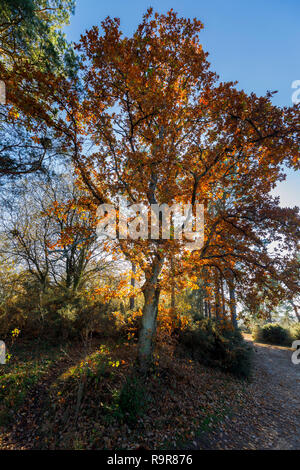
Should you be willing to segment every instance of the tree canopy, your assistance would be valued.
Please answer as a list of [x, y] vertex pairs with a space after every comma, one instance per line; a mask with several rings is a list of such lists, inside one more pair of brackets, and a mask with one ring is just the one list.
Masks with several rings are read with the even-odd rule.
[[[277, 278], [284, 282], [288, 289], [297, 289], [297, 265], [292, 261], [299, 237], [299, 209], [281, 209], [278, 201], [270, 193], [276, 183], [284, 178], [283, 165], [299, 169], [299, 106], [279, 108], [271, 104], [272, 92], [261, 98], [238, 90], [235, 83], [220, 83], [217, 75], [210, 70], [207, 56], [200, 43], [201, 22], [178, 17], [172, 10], [167, 15], [160, 15], [149, 9], [132, 37], [123, 37], [118, 20], [107, 18], [102, 24], [102, 32], [95, 26], [83, 36], [78, 47], [82, 54], [82, 75], [85, 93], [79, 100], [70, 92], [67, 105], [69, 116], [68, 138], [73, 150], [73, 161], [92, 199], [98, 203], [114, 203], [118, 194], [127, 195], [131, 205], [141, 200], [147, 204], [202, 203], [206, 206], [204, 246], [190, 254], [185, 251], [184, 244], [174, 240], [154, 240], [120, 241], [121, 249], [129, 259], [140, 266], [145, 276], [143, 290], [145, 301], [140, 340], [140, 362], [143, 368], [151, 355], [151, 342], [154, 334], [160, 288], [160, 276], [167, 260], [174, 255], [182, 269], [180, 274], [201, 276], [204, 267], [228, 279], [240, 279], [253, 294], [255, 286], [264, 284], [268, 290], [272, 290], [272, 279]], [[85, 137], [91, 139], [96, 147], [89, 153], [82, 143]], [[277, 250], [273, 253], [267, 248], [268, 242], [278, 242]], [[289, 280], [284, 279], [288, 270]]]
[[204, 244], [191, 252], [186, 249], [187, 236], [180, 240], [156, 238], [120, 239], [117, 250], [137, 268], [136, 276], [141, 276], [144, 301], [139, 347], [139, 365], [145, 372], [150, 365], [161, 291], [170, 288], [169, 274], [172, 270], [171, 292], [175, 285], [201, 287], [206, 309], [210, 308], [209, 299], [213, 298], [214, 315], [220, 318], [224, 304], [224, 281], [230, 292], [230, 308], [233, 324], [235, 320], [235, 297], [237, 293], [255, 312], [262, 298], [270, 305], [279, 303], [285, 298], [294, 298], [299, 292], [298, 274], [299, 208], [280, 208], [278, 199], [270, 195], [277, 182], [285, 178], [284, 167], [299, 169], [299, 106], [280, 108], [272, 104], [272, 91], [262, 98], [237, 89], [235, 82], [222, 83], [212, 70], [200, 41], [203, 26], [200, 21], [181, 18], [172, 10], [164, 15], [149, 9], [133, 35], [127, 38], [121, 32], [119, 20], [108, 18], [84, 34], [77, 46], [81, 63], [79, 75], [71, 78], [64, 74], [46, 73], [33, 66], [21, 71], [22, 82], [20, 87], [12, 71], [6, 71], [15, 92], [14, 108], [23, 110], [25, 118], [30, 117], [29, 131], [38, 135], [33, 138], [43, 146], [43, 135], [50, 132], [59, 143], [62, 154], [68, 155], [74, 164], [79, 186], [86, 192], [85, 203], [94, 214], [99, 204], [110, 204], [118, 210], [118, 196], [127, 197], [130, 207], [142, 202], [148, 209], [153, 204], [191, 204], [194, 211], [197, 203], [205, 206]]

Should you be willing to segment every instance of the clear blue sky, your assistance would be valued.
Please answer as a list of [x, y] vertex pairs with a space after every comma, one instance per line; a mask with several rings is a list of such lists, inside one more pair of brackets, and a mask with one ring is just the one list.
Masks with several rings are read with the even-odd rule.
[[[71, 18], [71, 23], [65, 30], [68, 39], [77, 42], [82, 34], [93, 25], [98, 24], [107, 16], [120, 17], [123, 33], [130, 36], [141, 20], [143, 14], [150, 5], [155, 11], [165, 12], [172, 8], [182, 16], [189, 17], [196, 17], [204, 23], [204, 29], [201, 35], [203, 47], [210, 55], [209, 59], [213, 69], [220, 75], [221, 80], [238, 80], [238, 87], [244, 89], [248, 92], [254, 91], [258, 95], [265, 94], [267, 90], [279, 90], [272, 101], [279, 106], [292, 105], [291, 97], [293, 91], [291, 85], [294, 80], [300, 80], [300, 0], [146, 0], [77, 0], [75, 16]], [[300, 173], [289, 172], [287, 181], [280, 184], [276, 192], [281, 198], [282, 205], [300, 206]]]

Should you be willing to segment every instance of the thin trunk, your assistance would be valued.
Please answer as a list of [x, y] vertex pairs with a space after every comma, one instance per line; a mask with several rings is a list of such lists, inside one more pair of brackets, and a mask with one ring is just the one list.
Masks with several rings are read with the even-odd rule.
[[73, 292], [76, 292], [80, 285], [84, 271], [86, 256], [86, 251], [83, 247], [83, 249], [81, 249], [77, 263], [77, 266], [76, 263], [74, 267], [73, 282]]
[[224, 281], [223, 276], [220, 281], [221, 289], [222, 305], [221, 315], [225, 320], [226, 316], [226, 307], [224, 291]]
[[237, 329], [238, 325], [237, 322], [236, 307], [235, 288], [233, 282], [228, 282], [229, 291], [230, 297], [230, 305], [231, 321], [234, 328]]
[[220, 318], [220, 298], [219, 285], [219, 281], [216, 275], [215, 282], [215, 317], [218, 322]]
[[198, 305], [201, 318], [202, 317], [204, 316], [204, 293], [202, 288], [201, 287], [198, 291]]
[[[135, 280], [136, 266], [133, 262], [132, 265], [132, 271], [131, 282], [131, 286], [134, 290], [135, 286]], [[135, 297], [132, 295], [130, 298], [130, 310], [134, 310], [135, 306]]]
[[293, 302], [292, 304], [293, 308], [296, 316], [298, 320], [299, 323], [300, 321], [300, 315], [298, 309], [298, 308]]
[[175, 311], [175, 281], [174, 268], [174, 264], [173, 255], [171, 258], [171, 309], [173, 314]]

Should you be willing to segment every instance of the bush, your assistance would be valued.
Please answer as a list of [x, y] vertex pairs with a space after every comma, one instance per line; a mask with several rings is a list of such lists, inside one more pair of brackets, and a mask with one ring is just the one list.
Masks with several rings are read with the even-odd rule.
[[119, 311], [115, 311], [111, 313], [110, 317], [114, 326], [114, 334], [124, 339], [133, 339], [138, 340], [139, 332], [141, 327], [142, 309], [137, 310], [128, 310], [124, 312]]
[[100, 300], [95, 300], [91, 298], [85, 293], [74, 293], [53, 288], [44, 293], [41, 301], [38, 295], [33, 293], [30, 297], [26, 294], [17, 296], [7, 303], [2, 311], [0, 307], [0, 337], [5, 339], [11, 330], [18, 327], [22, 333], [22, 337], [29, 339], [33, 339], [37, 338], [54, 342], [85, 337], [92, 332], [97, 334], [106, 335], [114, 330], [114, 323], [109, 319], [108, 310], [108, 306], [103, 304]]
[[145, 407], [146, 403], [145, 387], [143, 383], [140, 378], [134, 376], [130, 376], [127, 380], [121, 391], [119, 399], [119, 409], [124, 420], [130, 425], [135, 424], [139, 416], [141, 416]]
[[300, 340], [300, 323], [296, 323], [298, 324], [293, 325], [290, 330], [290, 334], [291, 334], [292, 341], [299, 340]]
[[251, 364], [252, 348], [245, 343], [239, 330], [233, 330], [230, 324], [224, 323], [220, 324], [213, 320], [207, 319], [202, 319], [188, 326], [180, 332], [178, 338], [179, 344], [192, 359], [197, 360], [206, 365], [219, 368], [224, 371], [229, 372], [239, 377], [248, 378], [251, 373]]
[[272, 344], [276, 345], [289, 346], [291, 345], [292, 339], [289, 331], [278, 324], [274, 323], [269, 323], [261, 327], [259, 326], [254, 327], [252, 334], [254, 341], [264, 343]]

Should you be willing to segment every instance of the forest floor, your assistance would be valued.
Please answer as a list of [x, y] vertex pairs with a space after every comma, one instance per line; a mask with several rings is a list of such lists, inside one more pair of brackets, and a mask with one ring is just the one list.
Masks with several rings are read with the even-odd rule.
[[[229, 419], [219, 423], [218, 428], [209, 433], [205, 433], [192, 443], [190, 448], [205, 449], [265, 449], [288, 450], [300, 450], [300, 365], [293, 364], [291, 360], [292, 350], [289, 348], [264, 344], [254, 343], [255, 354], [254, 359], [254, 371], [252, 380], [247, 389], [248, 400], [247, 405], [243, 407]], [[250, 335], [244, 335], [245, 339], [252, 342]]]
[[[135, 423], [131, 425], [118, 408], [120, 393], [130, 374], [136, 353], [136, 346], [132, 344], [117, 344], [108, 339], [94, 341], [88, 351], [79, 345], [49, 348], [45, 345], [28, 349], [28, 345], [17, 349], [4, 374], [0, 375], [0, 449], [135, 449], [140, 446], [153, 449], [300, 449], [300, 401], [299, 397], [300, 365], [293, 365], [291, 361], [292, 349], [254, 343], [254, 371], [251, 382], [237, 379], [216, 369], [212, 369], [190, 360], [171, 356], [168, 347], [161, 347], [156, 352], [156, 365], [142, 393], [146, 398], [145, 407], [140, 409]], [[137, 394], [137, 402], [141, 395]]]

